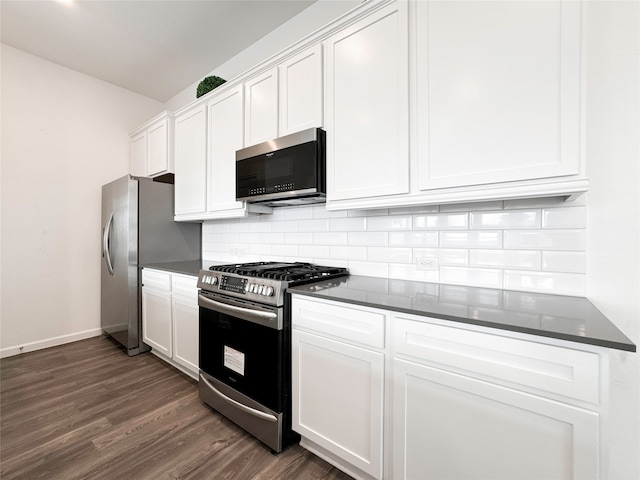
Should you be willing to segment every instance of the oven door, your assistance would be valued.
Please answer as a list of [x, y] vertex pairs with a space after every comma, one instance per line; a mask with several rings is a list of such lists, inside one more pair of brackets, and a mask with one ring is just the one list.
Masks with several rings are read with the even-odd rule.
[[283, 412], [284, 408], [285, 343], [283, 325], [283, 308], [263, 306], [203, 292], [199, 296], [199, 367], [202, 372], [241, 394], [233, 401], [241, 401], [243, 397], [247, 397], [275, 412]]

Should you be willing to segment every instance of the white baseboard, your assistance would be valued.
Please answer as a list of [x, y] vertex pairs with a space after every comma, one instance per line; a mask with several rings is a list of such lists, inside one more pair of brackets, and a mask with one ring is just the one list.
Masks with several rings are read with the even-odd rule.
[[60, 345], [98, 336], [102, 334], [102, 328], [98, 328], [67, 335], [60, 336], [29, 343], [4, 348], [0, 349], [0, 358], [4, 358], [20, 354]]

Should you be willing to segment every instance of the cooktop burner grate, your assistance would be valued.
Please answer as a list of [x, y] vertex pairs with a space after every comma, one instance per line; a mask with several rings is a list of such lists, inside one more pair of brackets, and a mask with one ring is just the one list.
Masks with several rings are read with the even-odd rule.
[[347, 268], [322, 266], [308, 263], [255, 262], [253, 263], [235, 264], [214, 266], [210, 267], [210, 271], [215, 271], [256, 278], [267, 278], [280, 281], [292, 283], [310, 280], [318, 280], [346, 275], [348, 273]]

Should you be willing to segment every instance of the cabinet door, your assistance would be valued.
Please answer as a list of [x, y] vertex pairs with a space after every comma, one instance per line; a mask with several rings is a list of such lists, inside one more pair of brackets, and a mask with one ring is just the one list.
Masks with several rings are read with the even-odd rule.
[[409, 192], [408, 79], [408, 36], [406, 2], [398, 2], [384, 8], [348, 27], [326, 41], [325, 45], [327, 77], [326, 93], [327, 161], [327, 200], [342, 200], [405, 193]]
[[187, 298], [173, 295], [172, 300], [173, 326], [173, 338], [174, 342], [173, 357], [176, 362], [183, 366], [196, 375], [199, 369], [198, 364], [199, 312], [197, 302]]
[[596, 413], [441, 370], [395, 358], [393, 368], [394, 387], [393, 398], [393, 479], [441, 478], [467, 480], [474, 479], [569, 479], [578, 480], [598, 477], [598, 417]]
[[151, 177], [169, 172], [172, 169], [169, 163], [170, 158], [169, 145], [169, 136], [170, 132], [168, 119], [163, 119], [149, 128], [147, 132], [148, 140], [147, 175]]
[[279, 67], [280, 92], [279, 135], [282, 136], [300, 131], [305, 129], [323, 126], [322, 89], [323, 83], [322, 78], [323, 74], [322, 65], [322, 45], [318, 44], [283, 62]]
[[147, 287], [142, 287], [142, 312], [143, 334], [143, 341], [157, 352], [165, 355], [170, 358], [172, 354], [172, 328], [171, 295], [169, 292], [163, 292]]
[[175, 200], [175, 216], [205, 212], [206, 208], [206, 176], [207, 114], [205, 105], [199, 105], [198, 107], [176, 116], [175, 131], [175, 184], [174, 188]]
[[292, 386], [293, 413], [292, 418], [293, 429], [316, 444], [375, 478], [382, 478], [382, 457], [384, 354], [360, 348], [294, 329], [292, 333], [293, 353], [292, 369], [293, 373]]
[[244, 83], [244, 88], [246, 101], [245, 110], [245, 125], [244, 146], [250, 146], [262, 142], [274, 139], [278, 137], [278, 69], [274, 68]]
[[143, 177], [147, 176], [147, 132], [145, 130], [131, 137], [131, 175], [136, 176]]
[[536, 2], [483, 1], [471, 2], [417, 1], [417, 72], [419, 189], [423, 190], [579, 174], [580, 32], [580, 2], [558, 1]]
[[208, 130], [209, 147], [208, 156], [208, 176], [207, 211], [212, 212], [218, 212], [237, 209], [244, 210], [244, 203], [235, 201], [235, 154], [237, 150], [243, 147], [243, 96], [242, 85], [217, 96], [207, 104], [209, 125]]

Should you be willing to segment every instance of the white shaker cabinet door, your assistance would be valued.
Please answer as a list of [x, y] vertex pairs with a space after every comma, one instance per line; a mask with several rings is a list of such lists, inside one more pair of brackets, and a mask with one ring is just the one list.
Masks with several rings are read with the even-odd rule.
[[327, 167], [327, 201], [343, 200], [409, 193], [408, 76], [408, 35], [406, 2], [396, 2], [381, 9], [339, 32], [325, 42], [327, 80], [326, 91]]
[[142, 287], [142, 312], [143, 334], [143, 341], [154, 350], [168, 357], [172, 357], [172, 337], [173, 333], [172, 328], [171, 293], [159, 291], [148, 287]]
[[293, 358], [292, 399], [293, 404], [292, 423], [293, 429], [312, 442], [349, 464], [376, 478], [382, 478], [384, 368], [384, 354], [357, 347], [294, 329], [292, 333]]
[[199, 312], [197, 301], [185, 297], [177, 296], [174, 294], [172, 298], [173, 328], [174, 328], [173, 337], [174, 343], [173, 356], [174, 360], [195, 375], [198, 375], [199, 365]]
[[174, 171], [173, 158], [173, 153], [171, 149], [173, 142], [172, 119], [167, 117], [150, 126], [147, 133], [148, 137], [147, 175], [151, 177]]
[[499, 1], [468, 1], [464, 2], [416, 1], [417, 81], [418, 122], [417, 127], [419, 189], [423, 190], [576, 175], [580, 173], [579, 127], [580, 121], [580, 2], [558, 0], [533, 2]]
[[131, 175], [141, 177], [147, 177], [147, 131], [145, 130], [131, 137]]
[[393, 479], [438, 479], [442, 478], [463, 480], [478, 479], [527, 479], [531, 480], [552, 479], [577, 480], [598, 478], [599, 470], [598, 430], [599, 418], [597, 413], [481, 381], [435, 368], [395, 359], [394, 363], [393, 465]]
[[242, 86], [238, 86], [215, 97], [208, 102], [208, 137], [209, 141], [208, 164], [208, 212], [216, 212], [245, 211], [245, 203], [236, 201], [235, 182], [235, 155], [237, 150], [243, 148], [243, 95]]
[[244, 86], [244, 90], [246, 102], [245, 107], [245, 125], [244, 146], [246, 147], [273, 139], [278, 137], [278, 68], [272, 68], [272, 69], [245, 82]]
[[323, 126], [323, 95], [322, 44], [317, 44], [307, 49], [279, 65], [280, 95], [279, 128], [279, 137], [303, 130]]
[[195, 108], [176, 116], [175, 131], [175, 216], [204, 212], [206, 208], [206, 130], [207, 126], [206, 107], [201, 104]]

